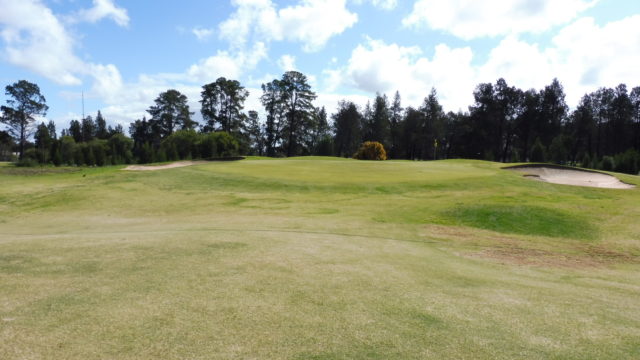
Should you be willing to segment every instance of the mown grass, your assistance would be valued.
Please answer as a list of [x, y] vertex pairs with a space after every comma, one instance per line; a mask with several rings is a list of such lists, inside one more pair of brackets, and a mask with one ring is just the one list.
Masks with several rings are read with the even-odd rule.
[[[528, 180], [488, 162], [455, 160], [432, 162], [391, 161], [367, 162], [330, 158], [263, 159], [253, 158], [237, 162], [215, 163], [151, 172], [128, 172], [113, 168], [77, 168], [25, 175], [3, 166], [0, 170], [0, 359], [95, 359], [218, 359], [241, 358], [278, 359], [518, 359], [632, 359], [640, 357], [640, 257], [639, 190], [614, 190], [572, 187]], [[639, 184], [638, 177], [620, 176], [624, 181]]]

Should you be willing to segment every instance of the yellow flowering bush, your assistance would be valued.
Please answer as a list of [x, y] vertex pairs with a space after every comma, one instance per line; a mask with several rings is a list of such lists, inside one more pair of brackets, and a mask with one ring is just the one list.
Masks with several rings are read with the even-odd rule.
[[374, 141], [367, 141], [362, 144], [358, 150], [354, 155], [353, 158], [361, 160], [386, 160], [387, 158], [386, 152], [383, 145], [381, 143]]

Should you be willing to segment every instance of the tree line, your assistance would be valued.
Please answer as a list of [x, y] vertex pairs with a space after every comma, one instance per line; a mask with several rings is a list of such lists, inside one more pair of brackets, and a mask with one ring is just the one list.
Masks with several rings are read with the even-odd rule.
[[[71, 121], [58, 139], [53, 122], [32, 127], [36, 116], [44, 116], [48, 108], [36, 85], [23, 80], [6, 87], [7, 105], [2, 107], [2, 121], [9, 130], [0, 132], [0, 157], [7, 159], [12, 152], [18, 152], [21, 161], [26, 162], [79, 165], [97, 165], [153, 162], [193, 158], [227, 157], [240, 154], [272, 156], [321, 155], [351, 157], [365, 140], [382, 143], [390, 159], [430, 160], [454, 158], [479, 159], [504, 162], [550, 162], [637, 174], [640, 166], [640, 86], [629, 91], [624, 83], [612, 89], [604, 87], [583, 96], [575, 110], [571, 111], [566, 103], [563, 85], [556, 79], [542, 89], [521, 90], [500, 79], [493, 83], [481, 83], [474, 89], [474, 103], [464, 112], [445, 112], [439, 102], [436, 90], [432, 89], [419, 107], [403, 107], [399, 91], [390, 99], [384, 94], [378, 94], [362, 108], [349, 100], [340, 101], [334, 113], [329, 116], [325, 109], [313, 106], [316, 96], [303, 73], [290, 71], [262, 86], [261, 102], [264, 109], [263, 122], [255, 110], [245, 111], [244, 104], [250, 92], [237, 81], [222, 77], [202, 87], [200, 103], [202, 124], [195, 121], [186, 96], [173, 88], [161, 93], [147, 110], [149, 116], [132, 122], [126, 135], [122, 126], [108, 127], [100, 112], [95, 116]], [[35, 142], [28, 141], [33, 132]]]

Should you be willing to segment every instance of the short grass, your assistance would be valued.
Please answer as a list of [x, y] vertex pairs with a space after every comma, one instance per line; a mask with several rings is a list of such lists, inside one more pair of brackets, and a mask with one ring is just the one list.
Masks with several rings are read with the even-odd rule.
[[[250, 159], [236, 162], [220, 162], [153, 172], [125, 172], [120, 167], [23, 169], [0, 165], [0, 359], [592, 359], [640, 359], [640, 190], [613, 190], [575, 187], [531, 181], [489, 162], [465, 161], [412, 162], [408, 161], [364, 162], [334, 158]], [[619, 175], [626, 182], [640, 184], [639, 177]]]

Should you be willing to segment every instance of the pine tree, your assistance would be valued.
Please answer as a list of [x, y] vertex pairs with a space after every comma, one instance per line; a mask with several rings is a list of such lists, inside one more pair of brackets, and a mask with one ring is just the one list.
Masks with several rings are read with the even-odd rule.
[[6, 100], [7, 106], [1, 106], [0, 111], [2, 114], [0, 121], [8, 127], [9, 132], [16, 140], [19, 146], [19, 160], [23, 159], [26, 142], [33, 132], [32, 126], [35, 121], [35, 116], [39, 115], [44, 116], [48, 109], [45, 97], [41, 95], [38, 85], [29, 82], [25, 80], [21, 80], [13, 84], [6, 86], [5, 93], [9, 98]]
[[151, 121], [155, 132], [158, 132], [161, 138], [171, 135], [175, 130], [182, 129], [193, 129], [197, 124], [191, 118], [192, 112], [190, 112], [187, 97], [176, 90], [171, 89], [159, 94], [155, 101], [155, 105], [151, 106], [147, 111], [152, 117], [149, 121]]
[[100, 111], [98, 111], [95, 122], [95, 136], [99, 139], [107, 139], [109, 136], [109, 132], [107, 128], [106, 121], [102, 115]]
[[236, 80], [232, 80], [221, 77], [214, 82], [203, 86], [203, 90], [201, 93], [202, 98], [200, 102], [202, 106], [201, 111], [202, 116], [205, 121], [203, 128], [203, 132], [211, 132], [217, 130], [225, 131], [231, 134], [240, 132], [244, 118], [242, 111], [244, 107], [244, 102], [250, 93]]

